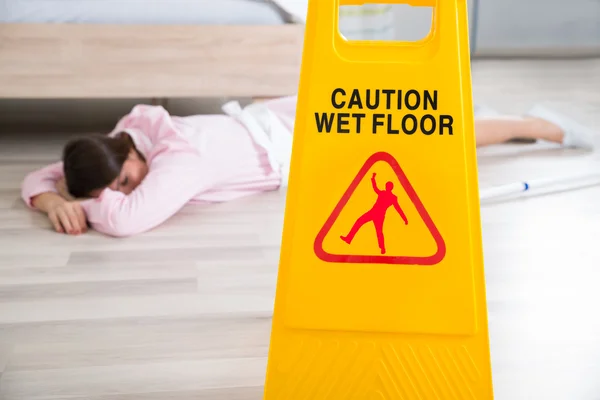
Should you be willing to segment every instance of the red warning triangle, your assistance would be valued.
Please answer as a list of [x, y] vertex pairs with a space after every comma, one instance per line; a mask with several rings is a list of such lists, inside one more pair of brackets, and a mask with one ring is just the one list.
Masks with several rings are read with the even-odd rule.
[[[314, 251], [318, 258], [326, 262], [341, 263], [369, 263], [415, 265], [433, 265], [439, 263], [446, 255], [446, 245], [441, 235], [397, 161], [391, 154], [384, 152], [379, 152], [374, 154], [366, 161], [317, 235], [314, 244]], [[402, 256], [382, 254], [361, 255], [353, 254], [333, 254], [324, 250], [323, 245], [325, 239], [338, 218], [358, 187], [374, 164], [381, 161], [387, 163], [393, 171], [431, 236], [435, 243], [436, 251], [430, 256]], [[376, 189], [378, 201], [382, 198], [383, 205], [382, 214], [377, 214], [376, 206], [368, 213], [364, 214], [362, 223], [371, 222], [383, 237], [382, 227], [385, 216], [385, 210], [394, 203], [396, 196], [385, 190]], [[339, 239], [346, 241], [350, 246], [352, 239], [347, 237]]]

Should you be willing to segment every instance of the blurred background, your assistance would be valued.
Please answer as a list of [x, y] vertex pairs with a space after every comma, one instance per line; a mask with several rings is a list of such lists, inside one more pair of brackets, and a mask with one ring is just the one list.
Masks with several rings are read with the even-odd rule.
[[[285, 198], [281, 192], [210, 208], [187, 208], [164, 227], [137, 237], [117, 241], [92, 233], [74, 239], [50, 231], [45, 216], [28, 211], [19, 196], [24, 175], [58, 159], [65, 140], [74, 133], [107, 132], [137, 103], [161, 104], [173, 115], [221, 113], [221, 104], [238, 95], [243, 102], [268, 94], [293, 95], [297, 84], [306, 0], [0, 0], [0, 400], [258, 400], [262, 395]], [[486, 204], [481, 207], [494, 379], [497, 400], [600, 400], [600, 334], [597, 239], [600, 235], [600, 186], [500, 204]], [[549, 103], [597, 132], [600, 126], [600, 0], [468, 0], [474, 102], [517, 116], [537, 102]], [[586, 152], [543, 143], [511, 143], [478, 150], [480, 188], [569, 173], [600, 172], [599, 151]], [[340, 8], [340, 33], [349, 40], [420, 40], [431, 30], [432, 9], [422, 6], [370, 4]], [[130, 95], [153, 92], [156, 97]]]
[[[479, 94], [478, 68], [486, 69], [484, 61], [478, 64], [477, 60], [493, 59], [508, 60], [515, 59], [536, 60], [529, 64], [540, 78], [554, 68], [573, 68], [573, 75], [577, 74], [579, 64], [563, 66], [556, 59], [578, 59], [600, 56], [600, 0], [469, 0], [470, 32], [470, 43], [474, 66], [474, 91]], [[118, 117], [126, 113], [135, 104], [152, 102], [151, 98], [52, 100], [34, 100], [4, 99], [0, 97], [0, 129], [8, 130], [20, 127], [48, 129], [48, 124], [64, 129], [109, 129]], [[404, 4], [366, 4], [361, 6], [342, 6], [340, 10], [340, 31], [348, 40], [395, 40], [414, 41], [424, 38], [431, 29], [432, 8], [414, 7]], [[88, 1], [79, 3], [58, 1], [69, 5], [67, 9], [52, 8], [51, 2], [35, 0], [0, 0], [0, 22], [45, 21], [65, 23], [97, 22], [104, 23], [113, 19], [145, 23], [158, 21], [162, 24], [181, 21], [158, 7], [154, 14], [150, 10], [165, 2], [148, 1], [147, 16], [124, 3], [118, 11], [107, 13], [106, 8], [117, 7], [117, 2]], [[168, 98], [169, 111], [178, 115], [219, 112], [224, 98], [207, 98], [199, 92], [197, 97], [181, 99]], [[267, 24], [279, 23], [278, 19], [302, 23], [302, 17], [290, 18], [288, 10], [303, 12], [305, 1], [282, 1], [286, 8], [268, 0], [251, 0], [251, 2], [269, 4], [278, 15], [265, 18]], [[228, 24], [249, 20], [254, 24], [253, 17], [234, 14], [218, 17]], [[594, 84], [600, 79], [597, 74], [584, 77]], [[202, 22], [203, 16], [185, 16], [193, 24], [196, 18]], [[0, 63], [7, 63], [11, 60], [0, 59]], [[162, 11], [164, 16], [152, 16]], [[87, 3], [95, 5], [83, 7]]]

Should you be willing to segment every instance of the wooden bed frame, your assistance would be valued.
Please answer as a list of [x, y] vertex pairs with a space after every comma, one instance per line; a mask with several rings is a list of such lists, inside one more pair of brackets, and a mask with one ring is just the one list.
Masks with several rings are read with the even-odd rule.
[[173, 98], [200, 97], [274, 97], [297, 93], [304, 31], [302, 24], [251, 26], [208, 25], [198, 26], [71, 24], [0, 24], [0, 98], [28, 99], [61, 98]]

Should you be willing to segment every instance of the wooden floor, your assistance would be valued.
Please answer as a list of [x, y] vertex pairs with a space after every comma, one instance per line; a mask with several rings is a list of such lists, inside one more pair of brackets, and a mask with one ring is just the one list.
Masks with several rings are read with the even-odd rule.
[[[19, 198], [19, 182], [28, 171], [56, 159], [66, 135], [48, 133], [44, 135], [0, 135], [0, 399], [5, 400], [118, 400], [261, 400], [270, 328], [285, 196], [273, 193], [215, 206], [189, 206], [159, 229], [131, 239], [109, 239], [93, 232], [77, 238], [52, 233], [44, 216], [26, 210]], [[600, 236], [600, 186], [515, 201], [482, 205], [482, 213], [493, 364], [496, 400], [600, 400], [600, 282], [598, 243]], [[572, 108], [600, 128], [600, 61], [477, 62], [473, 67], [475, 100], [507, 111], [520, 112], [539, 99]], [[479, 150], [481, 187], [521, 180], [579, 171], [600, 171], [598, 153], [586, 153], [545, 144], [501, 146]]]

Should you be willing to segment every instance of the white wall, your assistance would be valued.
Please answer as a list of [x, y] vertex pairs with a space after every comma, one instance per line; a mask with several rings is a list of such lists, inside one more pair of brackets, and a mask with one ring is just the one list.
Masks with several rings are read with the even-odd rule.
[[[600, 56], [600, 0], [468, 0], [472, 56], [534, 56], [538, 55], [559, 57], [579, 55], [592, 56]], [[417, 40], [426, 35], [430, 28], [432, 13], [431, 8], [394, 5], [395, 20], [395, 39], [400, 40]]]
[[579, 55], [600, 56], [600, 0], [479, 0], [478, 14], [477, 45], [476, 50], [478, 54], [501, 55], [552, 55], [556, 56]]
[[[432, 23], [433, 11], [432, 7], [412, 7], [408, 5], [398, 4], [393, 6], [396, 20], [395, 31], [395, 36], [396, 40], [409, 41], [415, 41], [424, 37], [430, 32]], [[468, 0], [468, 8], [470, 28], [472, 28], [474, 20], [474, 1]]]
[[428, 7], [413, 7], [403, 4], [398, 4], [393, 6], [394, 10], [396, 23], [395, 28], [395, 39], [401, 41], [417, 41], [425, 37], [430, 32], [432, 24], [432, 8]]

